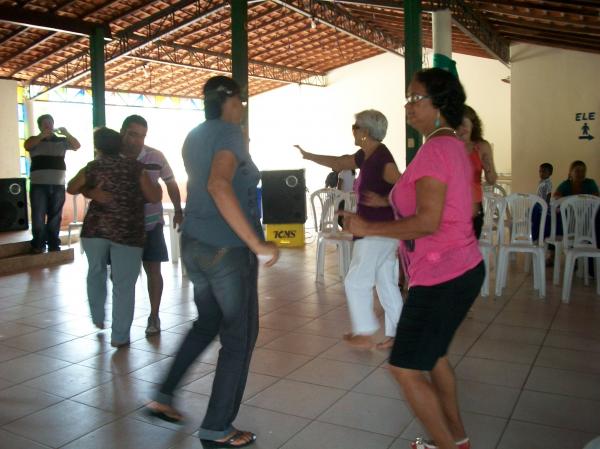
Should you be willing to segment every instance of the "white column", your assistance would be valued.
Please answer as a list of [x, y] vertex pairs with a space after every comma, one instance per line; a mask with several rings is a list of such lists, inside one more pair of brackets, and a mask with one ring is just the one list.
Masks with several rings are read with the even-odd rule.
[[443, 10], [437, 10], [432, 13], [432, 31], [433, 53], [443, 55], [449, 58], [452, 58], [452, 19], [450, 10], [447, 9]]

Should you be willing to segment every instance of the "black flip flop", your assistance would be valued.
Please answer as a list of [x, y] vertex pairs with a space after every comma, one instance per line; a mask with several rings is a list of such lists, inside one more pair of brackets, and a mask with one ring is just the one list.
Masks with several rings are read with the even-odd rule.
[[240, 431], [236, 431], [228, 440], [224, 441], [219, 441], [202, 439], [200, 440], [204, 448], [205, 449], [230, 448], [237, 448], [249, 446], [255, 442], [257, 438], [255, 434], [251, 433], [252, 437], [250, 440], [245, 443], [239, 444], [233, 444], [246, 432]]

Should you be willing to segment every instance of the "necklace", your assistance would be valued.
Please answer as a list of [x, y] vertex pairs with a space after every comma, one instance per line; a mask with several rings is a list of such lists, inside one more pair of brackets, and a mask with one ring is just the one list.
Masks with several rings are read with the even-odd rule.
[[453, 136], [455, 134], [455, 130], [453, 128], [447, 127], [441, 127], [436, 129], [427, 135], [425, 136], [425, 140], [428, 140], [439, 132], [442, 131], [451, 131]]

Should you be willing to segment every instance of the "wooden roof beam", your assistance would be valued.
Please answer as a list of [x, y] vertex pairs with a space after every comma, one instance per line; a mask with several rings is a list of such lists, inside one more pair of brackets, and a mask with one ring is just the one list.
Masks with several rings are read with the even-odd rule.
[[432, 0], [427, 2], [435, 9], [447, 9], [451, 10], [453, 22], [466, 34], [474, 40], [495, 58], [507, 65], [509, 64], [510, 56], [509, 42], [498, 33], [494, 29], [486, 18], [476, 12], [462, 0]]
[[54, 32], [58, 32], [80, 36], [88, 36], [92, 33], [94, 29], [99, 27], [104, 29], [104, 33], [109, 41], [111, 35], [110, 28], [106, 25], [67, 17], [54, 14], [42, 13], [28, 9], [6, 6], [0, 6], [0, 21], [26, 27], [41, 29]]
[[399, 39], [373, 27], [366, 22], [348, 13], [347, 11], [335, 4], [328, 2], [308, 0], [272, 0], [298, 13], [352, 37], [358, 39], [379, 49], [398, 56], [403, 56], [404, 50], [404, 43]]

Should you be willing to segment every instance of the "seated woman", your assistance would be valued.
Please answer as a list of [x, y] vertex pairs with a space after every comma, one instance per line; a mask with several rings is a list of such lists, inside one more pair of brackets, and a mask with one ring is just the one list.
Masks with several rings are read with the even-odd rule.
[[97, 197], [89, 194], [90, 190], [98, 189], [103, 192], [102, 201], [92, 200], [83, 222], [81, 241], [88, 260], [87, 293], [93, 323], [100, 329], [104, 329], [106, 294], [107, 266], [110, 259], [113, 288], [112, 304], [113, 302], [111, 346], [119, 348], [129, 344], [129, 335], [134, 313], [135, 285], [140, 269], [145, 236], [144, 221], [144, 202], [159, 202], [162, 197], [162, 188], [153, 182], [143, 169], [143, 165], [138, 161], [120, 156], [121, 140], [119, 133], [107, 128], [99, 128], [94, 133], [94, 144], [98, 158], [89, 163], [68, 183], [67, 192], [73, 194], [86, 192], [86, 196]]

